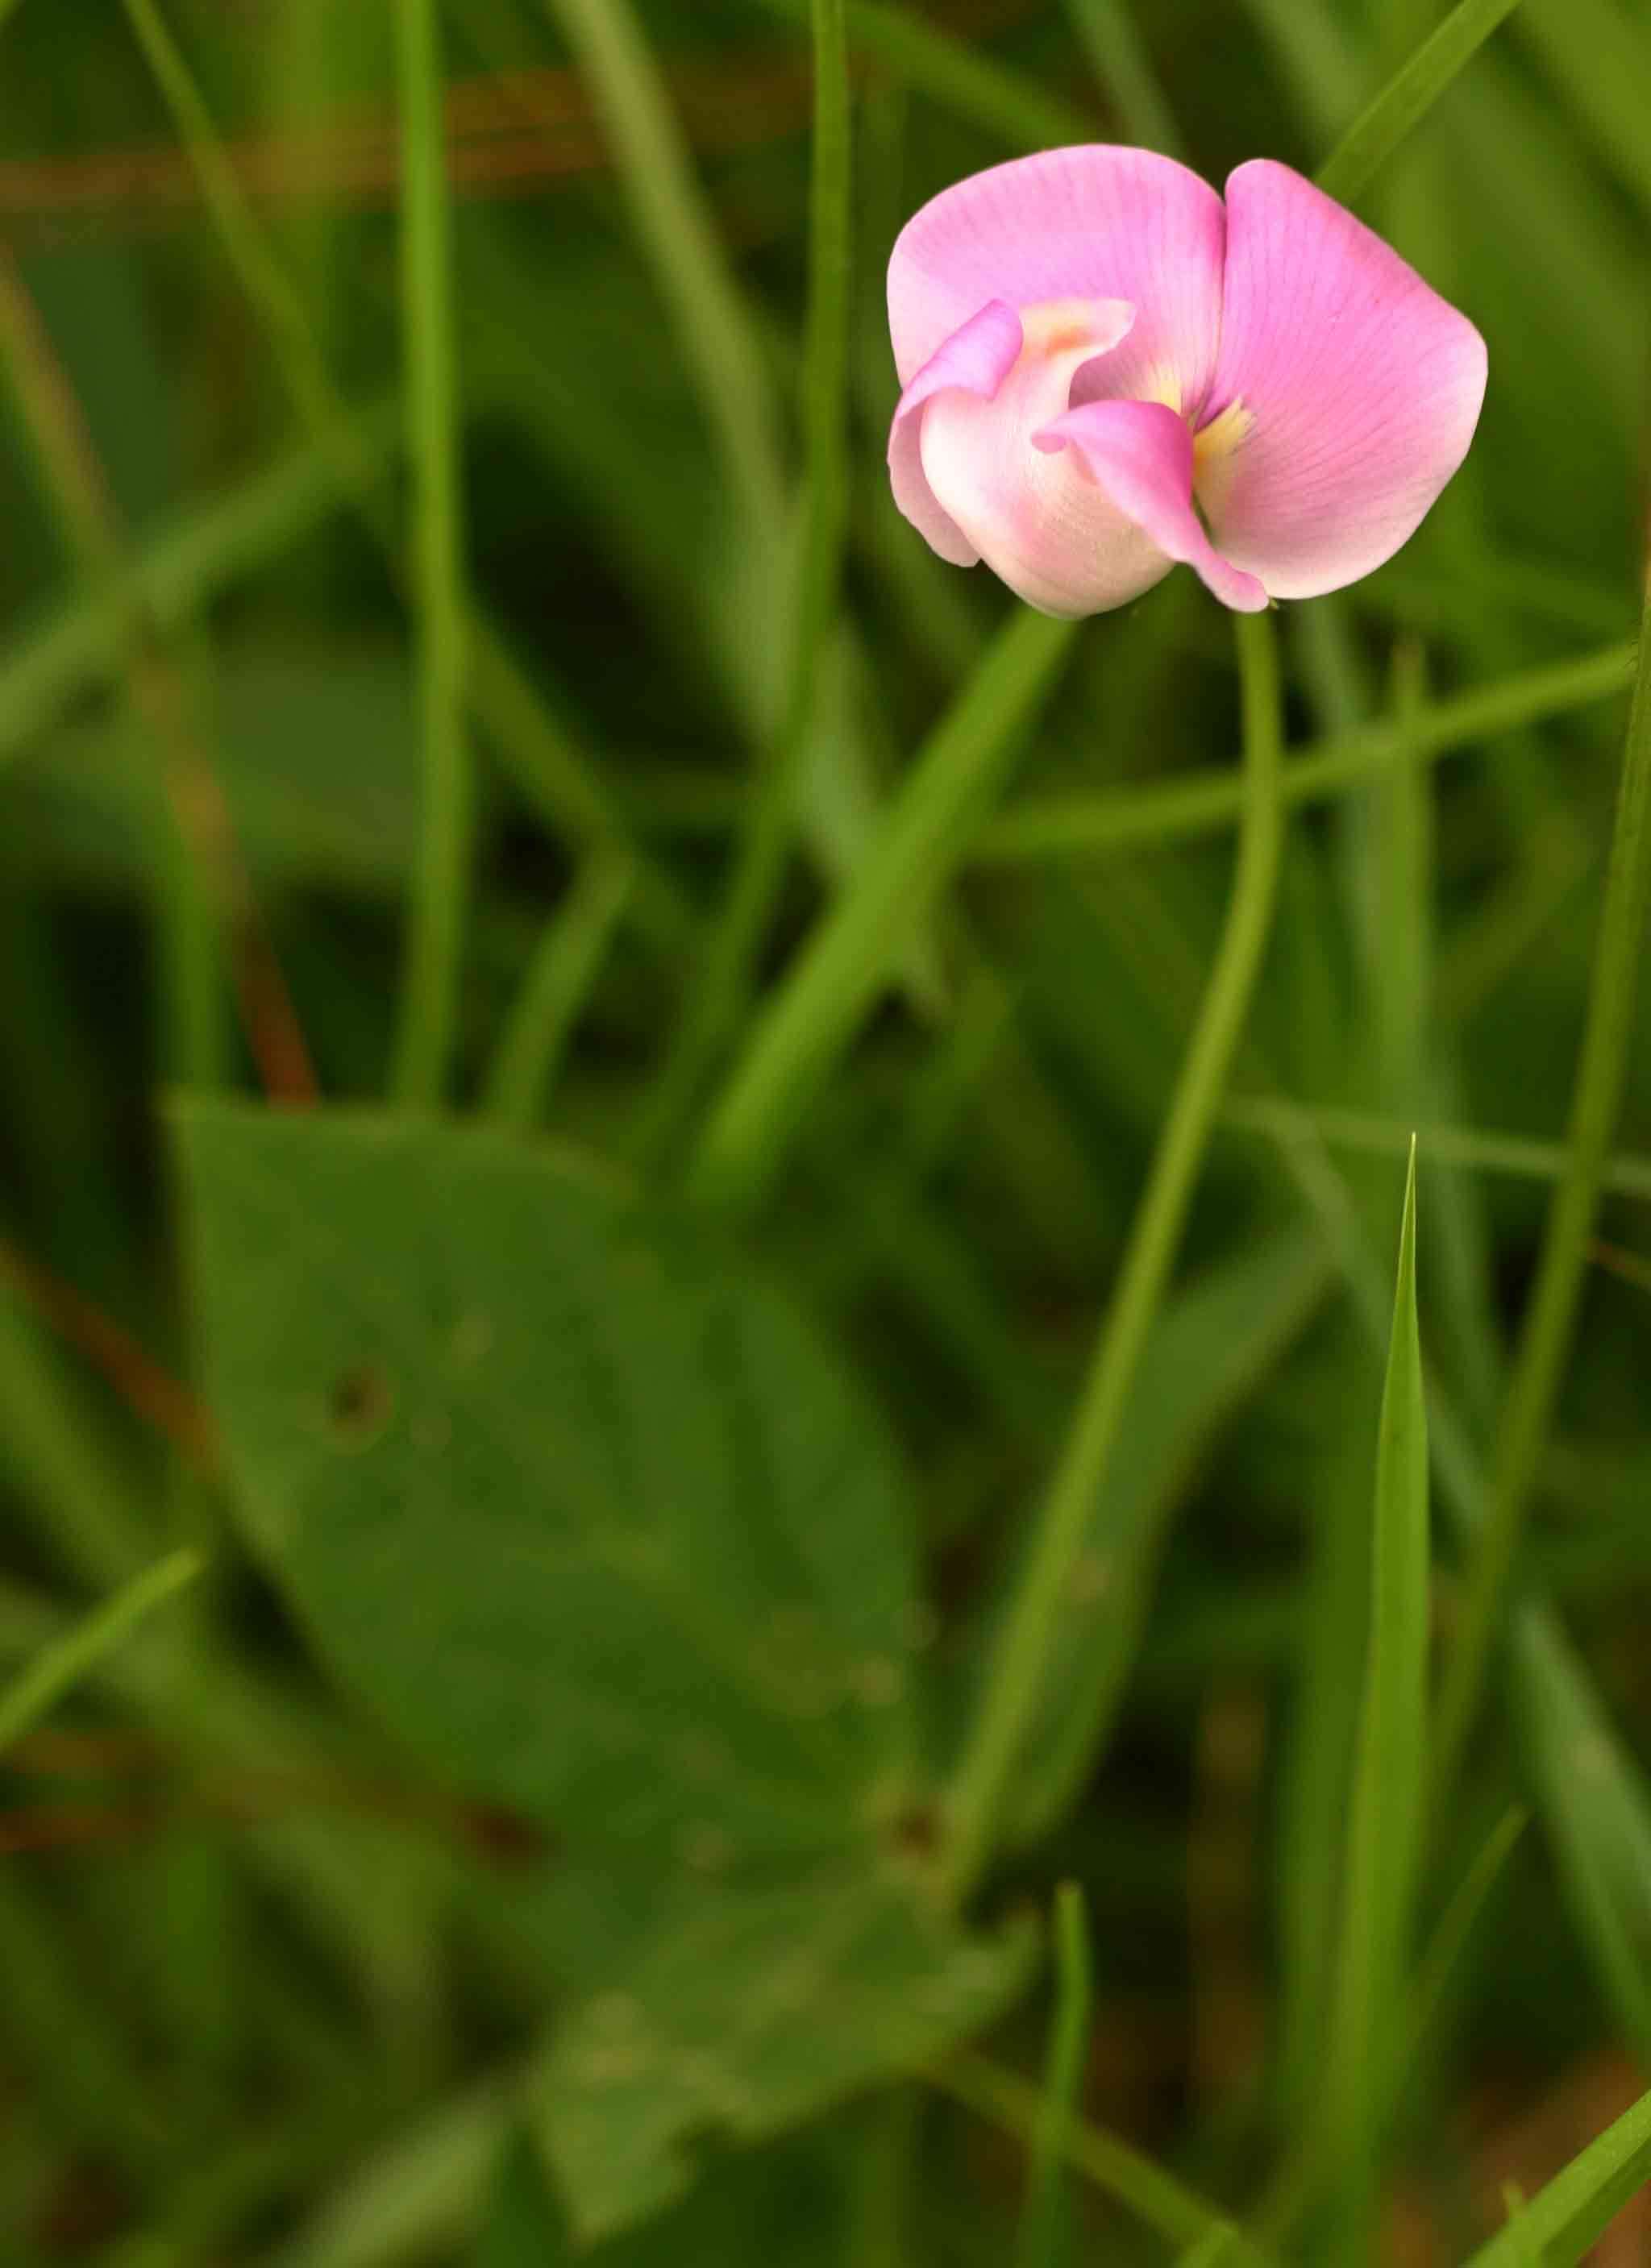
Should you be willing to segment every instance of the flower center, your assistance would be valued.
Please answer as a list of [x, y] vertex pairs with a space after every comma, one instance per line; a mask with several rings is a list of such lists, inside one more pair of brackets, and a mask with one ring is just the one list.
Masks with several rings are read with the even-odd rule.
[[1255, 424], [1255, 414], [1235, 397], [1220, 414], [1193, 436], [1193, 488], [1199, 504], [1205, 513], [1220, 505], [1230, 477], [1235, 454]]

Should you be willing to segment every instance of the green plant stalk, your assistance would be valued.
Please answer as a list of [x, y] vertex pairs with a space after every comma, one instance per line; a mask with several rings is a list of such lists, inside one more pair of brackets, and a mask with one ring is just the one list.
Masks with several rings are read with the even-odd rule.
[[181, 1549], [158, 1562], [97, 1608], [70, 1631], [45, 1648], [0, 1696], [0, 1753], [26, 1732], [91, 1669], [120, 1645], [129, 1632], [154, 1609], [198, 1577], [207, 1563], [197, 1550]]
[[778, 1171], [790, 1139], [924, 912], [952, 873], [969, 830], [1020, 748], [1024, 729], [1070, 650], [1074, 625], [1018, 608], [910, 769], [860, 867], [806, 944], [759, 1019], [699, 1138], [689, 1177], [689, 1194], [704, 1204], [755, 1205]]
[[822, 660], [836, 615], [848, 515], [848, 393], [851, 300], [852, 147], [844, 0], [814, 0], [814, 96], [810, 215], [810, 292], [804, 393], [807, 472], [792, 647], [779, 735], [749, 796], [747, 819], [725, 903], [705, 946], [704, 966], [647, 1115], [641, 1147], [652, 1160], [673, 1141], [740, 1020], [755, 961], [784, 880], [798, 788], [816, 704]]
[[[1448, 1789], [1476, 1716], [1486, 1668], [1572, 1344], [1592, 1234], [1626, 1074], [1651, 879], [1651, 676], [1642, 657], [1629, 720], [1581, 1057], [1573, 1095], [1566, 1170], [1551, 1207], [1536, 1283], [1523, 1321], [1499, 1433], [1487, 1517], [1466, 1563], [1459, 1621], [1439, 1705], [1438, 1787]], [[1651, 651], [1651, 590], [1648, 586], [1641, 652]]]
[[1342, 202], [1352, 204], [1361, 195], [1392, 151], [1404, 141], [1485, 42], [1518, 4], [1518, 0], [1459, 0], [1459, 4], [1413, 54], [1345, 132], [1316, 176], [1318, 187]]
[[1057, 1999], [1038, 2131], [1035, 2141], [1016, 2251], [1017, 2268], [1058, 2268], [1062, 2250], [1065, 2169], [1074, 2110], [1081, 2089], [1093, 2001], [1093, 1973], [1082, 1892], [1075, 1882], [1065, 1882], [1057, 1887], [1055, 1910]]
[[392, 1086], [401, 1103], [426, 1108], [440, 1103], [456, 1033], [473, 828], [473, 787], [464, 718], [465, 641], [460, 412], [454, 357], [454, 313], [440, 47], [434, 0], [398, 0], [396, 20], [403, 180], [402, 291], [416, 514], [415, 575], [421, 642], [419, 658], [423, 803]]
[[[1572, 661], [1547, 666], [1419, 708], [1401, 721], [1388, 718], [1354, 727], [1307, 750], [1285, 768], [1280, 792], [1288, 808], [1331, 798], [1367, 782], [1397, 763], [1429, 762], [1456, 748], [1618, 694], [1634, 683], [1637, 646], [1619, 642]], [[1122, 850], [1147, 843], [1160, 843], [1219, 830], [1237, 820], [1243, 807], [1242, 784], [1227, 770], [1211, 767], [1156, 787], [1018, 803], [983, 828], [969, 850], [971, 862], [996, 864]]]
[[623, 860], [594, 854], [579, 877], [564, 903], [550, 921], [528, 969], [493, 1059], [483, 1092], [483, 1112], [516, 1132], [529, 1133], [542, 1113], [574, 1022], [589, 995], [633, 880]]
[[1186, 1212], [1242, 1029], [1271, 928], [1282, 847], [1280, 688], [1276, 639], [1270, 615], [1236, 616], [1242, 689], [1245, 812], [1227, 924], [1065, 1451], [1043, 1504], [1018, 1593], [1006, 1616], [947, 1800], [947, 1887], [954, 1899], [965, 1894], [990, 1857], [1002, 1806], [1037, 1698], [1046, 1654], [1099, 1485], [1117, 1446], [1140, 1355], [1173, 1266]]
[[547, 12], [559, 23], [586, 79], [615, 153], [618, 179], [662, 292], [671, 307], [681, 343], [706, 418], [754, 527], [770, 536], [784, 519], [785, 491], [778, 417], [762, 346], [721, 249], [707, 202], [696, 179], [691, 155], [656, 64], [628, 0], [543, 0]]

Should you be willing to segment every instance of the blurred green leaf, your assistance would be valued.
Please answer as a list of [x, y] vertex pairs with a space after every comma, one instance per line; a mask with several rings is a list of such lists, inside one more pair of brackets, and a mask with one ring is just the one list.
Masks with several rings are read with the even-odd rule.
[[895, 1815], [912, 1789], [910, 1512], [881, 1424], [784, 1300], [690, 1227], [649, 1211], [593, 1167], [520, 1150], [503, 1138], [362, 1117], [299, 1118], [189, 1104], [179, 1115], [208, 1381], [251, 1533], [330, 1658], [388, 1720], [468, 1786], [575, 1833], [726, 1845], [724, 1854], [831, 1847]]
[[711, 2120], [754, 2138], [941, 2049], [999, 2008], [1025, 1973], [1026, 1936], [967, 1944], [925, 1905], [911, 1880], [925, 1838], [910, 1654], [919, 1640], [904, 1487], [880, 1422], [785, 1300], [697, 1229], [642, 1204], [594, 1168], [479, 1134], [380, 1119], [295, 1117], [191, 1103], [179, 1116], [208, 1383], [253, 1539], [338, 1674], [464, 1787], [555, 1825], [564, 1855], [541, 1927], [553, 1962], [593, 1996], [570, 2016], [545, 2070], [544, 2117], [578, 2224], [591, 2231], [660, 2205], [688, 2180], [683, 2139]]
[[1026, 1981], [1035, 1938], [1026, 1925], [991, 1940], [965, 1940], [912, 1895], [898, 1865], [848, 1860], [804, 1873], [729, 1883], [662, 1918], [639, 1962], [564, 2019], [535, 2089], [543, 2139], [579, 2234], [590, 2239], [641, 2219], [678, 2197], [694, 2176], [697, 2144], [709, 2134], [748, 2144], [823, 2110], [879, 2076], [910, 2074], [994, 2017]]

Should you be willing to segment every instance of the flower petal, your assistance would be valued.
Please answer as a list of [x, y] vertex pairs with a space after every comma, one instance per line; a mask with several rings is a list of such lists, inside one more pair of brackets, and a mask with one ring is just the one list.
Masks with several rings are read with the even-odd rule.
[[1240, 166], [1227, 183], [1227, 239], [1222, 341], [1206, 416], [1228, 415], [1227, 439], [1199, 476], [1198, 491], [1220, 546], [1235, 563], [1260, 577], [1274, 597], [1305, 598], [1338, 588], [1375, 570], [1407, 541], [1465, 456], [1477, 424], [1486, 379], [1486, 350], [1478, 330], [1353, 216], [1285, 166], [1262, 159]]
[[980, 556], [935, 497], [922, 467], [920, 446], [923, 408], [938, 394], [954, 387], [989, 401], [994, 396], [1021, 355], [1024, 335], [1019, 315], [1004, 301], [991, 301], [953, 335], [927, 360], [906, 386], [894, 416], [888, 446], [888, 467], [896, 504], [941, 557], [958, 565], [973, 566]]
[[[1028, 603], [1050, 614], [1076, 617], [1124, 604], [1162, 578], [1171, 562], [1094, 481], [1077, 459], [1039, 453], [1032, 438], [1067, 411], [1075, 372], [1109, 353], [1129, 335], [1134, 311], [1124, 302], [1061, 302], [1027, 310], [1021, 355], [992, 395], [957, 384], [927, 394], [909, 423], [917, 428], [921, 471], [933, 506], [960, 539]], [[962, 333], [953, 343], [964, 360]]]
[[1212, 547], [1191, 504], [1193, 445], [1186, 421], [1161, 404], [1136, 401], [1100, 401], [1072, 409], [1032, 436], [1040, 452], [1072, 451], [1114, 503], [1169, 559], [1191, 564], [1212, 593], [1230, 608], [1257, 613], [1268, 606], [1268, 593], [1256, 578], [1235, 567]]
[[1214, 368], [1220, 335], [1225, 224], [1220, 199], [1204, 180], [1172, 160], [1149, 151], [1099, 144], [1046, 151], [980, 173], [936, 196], [909, 222], [895, 245], [888, 272], [889, 325], [903, 385], [986, 302], [999, 298], [1018, 308], [1071, 298], [1127, 299], [1139, 315], [1127, 345], [1106, 367], [1107, 393], [1168, 400], [1191, 416], [1200, 409]]

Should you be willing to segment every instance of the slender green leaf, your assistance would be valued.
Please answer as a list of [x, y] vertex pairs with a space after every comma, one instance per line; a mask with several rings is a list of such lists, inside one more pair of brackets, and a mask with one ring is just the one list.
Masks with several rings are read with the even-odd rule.
[[[1285, 768], [1281, 792], [1290, 808], [1330, 798], [1377, 775], [1394, 762], [1430, 762], [1464, 745], [1622, 693], [1634, 681], [1636, 646], [1618, 644], [1575, 661], [1534, 670], [1431, 705], [1402, 722], [1384, 720], [1356, 727], [1298, 755]], [[1109, 851], [1218, 831], [1239, 820], [1242, 807], [1242, 787], [1229, 770], [1211, 770], [1159, 785], [1013, 805], [980, 831], [969, 851], [972, 860], [995, 864]]]
[[[907, 11], [879, 0], [850, 0], [846, 18], [851, 45], [939, 106], [1000, 137], [1013, 151], [1095, 140], [1096, 122], [1091, 114], [950, 37]], [[811, 0], [757, 0], [768, 13], [798, 23], [807, 22]]]
[[1537, 2195], [1501, 2234], [1475, 2252], [1466, 2268], [1575, 2268], [1620, 2210], [1651, 2178], [1651, 2093], [1647, 2093]]
[[[1501, 1610], [1572, 1347], [1593, 1228], [1627, 1074], [1651, 887], [1651, 668], [1642, 660], [1637, 677], [1619, 781], [1610, 861], [1590, 979], [1586, 1024], [1572, 1097], [1566, 1168], [1553, 1197], [1533, 1290], [1525, 1312], [1500, 1425], [1487, 1516], [1468, 1560], [1462, 1609], [1440, 1705], [1439, 1767], [1441, 1785], [1448, 1785], [1472, 1727]], [[1647, 589], [1641, 655], [1651, 655], [1651, 592]]]
[[591, 860], [549, 923], [526, 976], [490, 1065], [483, 1103], [484, 1113], [519, 1133], [530, 1130], [542, 1111], [574, 1023], [595, 981], [605, 950], [634, 880], [623, 859], [606, 859], [599, 854]]
[[1350, 127], [1315, 176], [1319, 187], [1345, 203], [1356, 202], [1388, 159], [1446, 91], [1483, 44], [1518, 4], [1518, 0], [1458, 0], [1456, 6]]
[[592, 89], [641, 242], [674, 320], [686, 361], [699, 391], [701, 407], [752, 521], [770, 531], [785, 509], [778, 410], [759, 337], [739, 290], [660, 73], [629, 0], [542, 0], [546, 11], [560, 25]]
[[1405, 1191], [1397, 1289], [1376, 1459], [1369, 1619], [1361, 1705], [1348, 1805], [1348, 1842], [1330, 2099], [1339, 2127], [1338, 2144], [1355, 2183], [1351, 2210], [1355, 2224], [1370, 2211], [1384, 2069], [1394, 2051], [1393, 2013], [1401, 2001], [1406, 1979], [1426, 1807], [1426, 1700], [1429, 1611], [1428, 1448], [1416, 1298], [1416, 1159], [1412, 1146]]
[[1044, 2080], [1042, 2118], [1033, 2153], [1017, 2245], [1017, 2268], [1058, 2268], [1063, 2249], [1065, 2174], [1070, 2132], [1084, 2077], [1093, 1999], [1093, 1972], [1082, 1892], [1074, 1882], [1058, 1886], [1055, 1907], [1056, 2005]]
[[199, 1552], [185, 1550], [170, 1554], [94, 1609], [70, 1633], [48, 1646], [0, 1695], [0, 1753], [29, 1729], [108, 1653], [118, 1648], [136, 1624], [202, 1574], [205, 1563]]
[[1147, 1343], [1131, 1397], [1127, 1456], [1109, 1472], [1095, 1496], [1064, 1616], [1045, 1653], [1043, 1690], [1017, 1775], [1012, 1820], [1015, 1838], [1029, 1841], [1052, 1829], [1095, 1770], [1142, 1640], [1166, 1525], [1212, 1441], [1279, 1358], [1323, 1298], [1329, 1266], [1320, 1239], [1286, 1232], [1206, 1272], [1167, 1302]]
[[1022, 747], [1027, 731], [1071, 649], [1073, 627], [1021, 608], [1015, 613], [915, 762], [861, 865], [802, 950], [762, 1014], [710, 1117], [691, 1171], [690, 1189], [701, 1201], [755, 1203], [777, 1172], [788, 1141], [950, 874], [969, 831]]

